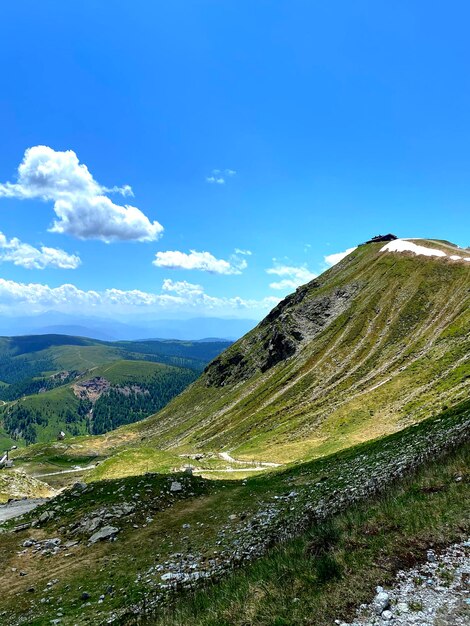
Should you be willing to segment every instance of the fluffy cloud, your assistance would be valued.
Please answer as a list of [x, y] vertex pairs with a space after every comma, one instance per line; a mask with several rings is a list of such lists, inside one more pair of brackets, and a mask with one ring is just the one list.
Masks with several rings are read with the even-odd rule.
[[332, 266], [338, 263], [352, 252], [356, 250], [357, 246], [355, 247], [349, 248], [345, 251], [324, 256], [324, 260], [325, 262], [328, 266]]
[[202, 286], [197, 284], [193, 284], [186, 281], [173, 281], [170, 279], [165, 279], [162, 284], [162, 288], [164, 291], [173, 292], [181, 296], [193, 295], [199, 295], [204, 293], [204, 290]]
[[226, 169], [222, 170], [218, 169], [213, 169], [211, 175], [206, 177], [206, 182], [213, 184], [218, 184], [222, 185], [225, 184], [227, 178], [235, 176], [237, 172], [232, 169]]
[[64, 312], [75, 312], [79, 309], [85, 313], [107, 314], [125, 312], [133, 312], [145, 310], [150, 312], [177, 311], [205, 313], [212, 310], [222, 314], [232, 315], [238, 311], [249, 311], [255, 315], [265, 313], [279, 302], [279, 298], [267, 297], [260, 300], [246, 299], [239, 297], [228, 298], [211, 296], [205, 293], [203, 287], [183, 281], [176, 282], [166, 279], [162, 286], [162, 293], [155, 293], [133, 290], [107, 289], [103, 291], [84, 291], [71, 284], [66, 284], [56, 287], [35, 283], [20, 283], [10, 280], [0, 279], [0, 313], [36, 313], [53, 309]]
[[38, 249], [29, 244], [21, 242], [18, 238], [7, 239], [5, 235], [0, 232], [0, 262], [11, 262], [15, 265], [30, 269], [43, 269], [47, 267], [63, 269], [75, 269], [80, 265], [81, 261], [79, 257], [68, 253], [60, 249], [43, 246]]
[[294, 289], [300, 285], [304, 284], [314, 279], [318, 275], [313, 273], [306, 266], [294, 266], [278, 264], [275, 264], [275, 266], [266, 270], [267, 274], [276, 275], [282, 278], [282, 280], [270, 283], [270, 288], [278, 290]]
[[26, 150], [22, 161], [18, 168], [17, 182], [0, 184], [0, 196], [27, 199], [37, 198], [54, 203], [54, 210], [57, 217], [50, 228], [51, 232], [64, 233], [83, 239], [98, 239], [108, 242], [118, 240], [152, 241], [158, 239], [164, 228], [156, 221], [152, 222], [135, 206], [115, 204], [105, 193], [116, 193], [126, 196], [133, 196], [130, 185], [108, 188], [101, 185], [93, 178], [86, 165], [80, 163], [76, 154], [72, 150], [64, 151], [56, 151], [46, 146], [35, 146]]
[[218, 259], [208, 252], [198, 252], [192, 249], [189, 254], [179, 251], [171, 251], [157, 252], [156, 257], [153, 263], [155, 266], [170, 269], [198, 270], [218, 274], [241, 274], [243, 270], [247, 267], [247, 262], [239, 256], [246, 255], [249, 251], [238, 251], [238, 255], [236, 254], [232, 255], [229, 260]]

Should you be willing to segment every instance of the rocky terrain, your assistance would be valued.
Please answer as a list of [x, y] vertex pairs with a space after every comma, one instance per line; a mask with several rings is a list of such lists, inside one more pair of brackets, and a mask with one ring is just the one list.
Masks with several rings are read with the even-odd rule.
[[452, 546], [438, 555], [433, 549], [428, 550], [426, 563], [412, 569], [399, 572], [394, 586], [390, 588], [377, 587], [377, 593], [371, 604], [361, 606], [356, 620], [350, 623], [335, 621], [342, 626], [382, 626], [386, 623], [397, 626], [467, 626], [470, 622], [470, 540]]

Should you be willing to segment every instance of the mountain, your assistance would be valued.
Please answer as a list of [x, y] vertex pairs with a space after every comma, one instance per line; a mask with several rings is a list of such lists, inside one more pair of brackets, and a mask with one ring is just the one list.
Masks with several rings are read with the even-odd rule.
[[99, 434], [146, 417], [162, 407], [196, 378], [205, 365], [230, 342], [191, 342], [146, 340], [137, 342], [101, 342], [87, 338], [58, 335], [38, 335], [0, 338], [0, 376], [2, 380], [0, 387], [0, 443], [6, 447], [12, 445], [12, 439], [28, 443], [55, 440], [61, 431], [67, 436], [74, 435]]
[[160, 340], [152, 340], [107, 342], [87, 338], [53, 334], [12, 337], [0, 337], [0, 399], [14, 399], [2, 396], [2, 383], [4, 392], [5, 383], [9, 385], [16, 383], [24, 384], [25, 380], [32, 377], [56, 373], [63, 370], [83, 370], [116, 360], [146, 360], [186, 367], [199, 371], [211, 360], [231, 343], [227, 341], [217, 340], [212, 342]]
[[65, 436], [99, 434], [142, 419], [160, 409], [198, 376], [194, 370], [140, 360], [136, 361], [118, 360], [106, 365], [95, 367], [85, 372], [61, 372], [49, 378], [36, 380], [36, 392], [22, 397], [1, 407], [0, 414], [5, 431], [17, 440], [29, 443], [54, 441], [60, 432]]
[[170, 403], [156, 415], [138, 424], [130, 433], [136, 442], [143, 435], [165, 450], [228, 451], [239, 458], [283, 462], [323, 455], [403, 428], [467, 398], [470, 384], [470, 253], [444, 241], [411, 239], [361, 245], [338, 264], [284, 299], [259, 325], [226, 350], [207, 367], [197, 382]]
[[155, 319], [142, 316], [137, 316], [130, 320], [125, 319], [121, 320], [90, 316], [66, 314], [55, 311], [20, 317], [0, 316], [0, 334], [8, 335], [63, 334], [87, 337], [106, 341], [123, 340], [133, 340], [151, 337], [162, 339], [197, 340], [204, 339], [208, 337], [220, 337], [227, 341], [237, 339], [256, 325], [257, 321], [249, 319], [205, 317], [201, 318], [179, 319]]
[[[354, 619], [356, 605], [373, 601], [377, 585], [388, 586], [397, 572], [423, 561], [435, 572], [436, 590], [457, 589], [456, 571], [435, 566], [441, 548], [457, 542], [460, 561], [468, 534], [470, 404], [468, 394], [470, 379], [470, 253], [446, 242], [430, 240], [394, 240], [361, 245], [337, 265], [284, 299], [258, 326], [211, 361], [196, 381], [155, 415], [98, 436], [78, 437], [16, 450], [11, 455], [17, 467], [57, 488], [61, 493], [20, 519], [1, 524], [0, 547], [2, 554], [0, 614], [14, 624], [61, 623], [65, 626], [106, 623], [179, 625], [184, 624], [330, 624]], [[85, 377], [65, 383], [90, 400], [108, 385], [117, 384], [126, 365], [117, 360], [95, 368], [93, 380]], [[142, 385], [141, 360], [133, 359], [134, 377], [125, 386]], [[419, 593], [429, 588], [426, 576], [409, 575]], [[418, 619], [422, 605], [410, 602], [403, 614]], [[78, 343], [68, 347], [77, 358], [92, 345]], [[132, 350], [152, 350], [148, 342], [133, 342]], [[5, 501], [12, 487], [4, 480], [0, 496]], [[170, 341], [168, 359], [183, 348]], [[460, 604], [446, 623], [459, 623], [453, 617], [466, 609]], [[49, 350], [63, 349], [51, 336]], [[392, 617], [402, 610], [391, 602]], [[62, 386], [43, 393], [58, 394]], [[40, 351], [42, 339], [32, 343]]]

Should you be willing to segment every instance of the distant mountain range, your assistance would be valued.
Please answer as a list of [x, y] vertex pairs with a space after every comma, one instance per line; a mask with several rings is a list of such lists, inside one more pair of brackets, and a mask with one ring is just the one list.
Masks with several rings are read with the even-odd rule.
[[19, 444], [54, 440], [61, 432], [64, 436], [75, 435], [98, 434], [141, 419], [157, 411], [192, 382], [210, 361], [231, 344], [227, 341], [201, 341], [151, 340], [106, 342], [89, 338], [55, 334], [43, 335], [25, 335], [14, 337], [0, 337], [0, 449], [13, 445], [14, 441]]
[[131, 340], [151, 338], [164, 339], [199, 340], [210, 338], [229, 340], [236, 340], [254, 327], [258, 321], [249, 319], [205, 317], [186, 319], [160, 319], [156, 320], [142, 319], [129, 323], [120, 320], [89, 316], [82, 316], [66, 314], [55, 311], [51, 311], [37, 315], [18, 317], [0, 316], [0, 335], [62, 334], [87, 337], [106, 341], [123, 340]]

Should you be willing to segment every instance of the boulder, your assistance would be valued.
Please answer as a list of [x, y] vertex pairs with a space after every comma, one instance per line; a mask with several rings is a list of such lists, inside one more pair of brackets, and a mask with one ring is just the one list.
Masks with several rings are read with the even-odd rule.
[[114, 538], [121, 529], [111, 526], [105, 526], [91, 536], [88, 543], [92, 544], [96, 543], [96, 542]]
[[390, 602], [389, 594], [384, 591], [379, 591], [374, 598], [373, 603], [373, 609], [377, 615], [381, 615], [385, 610], [389, 608]]

